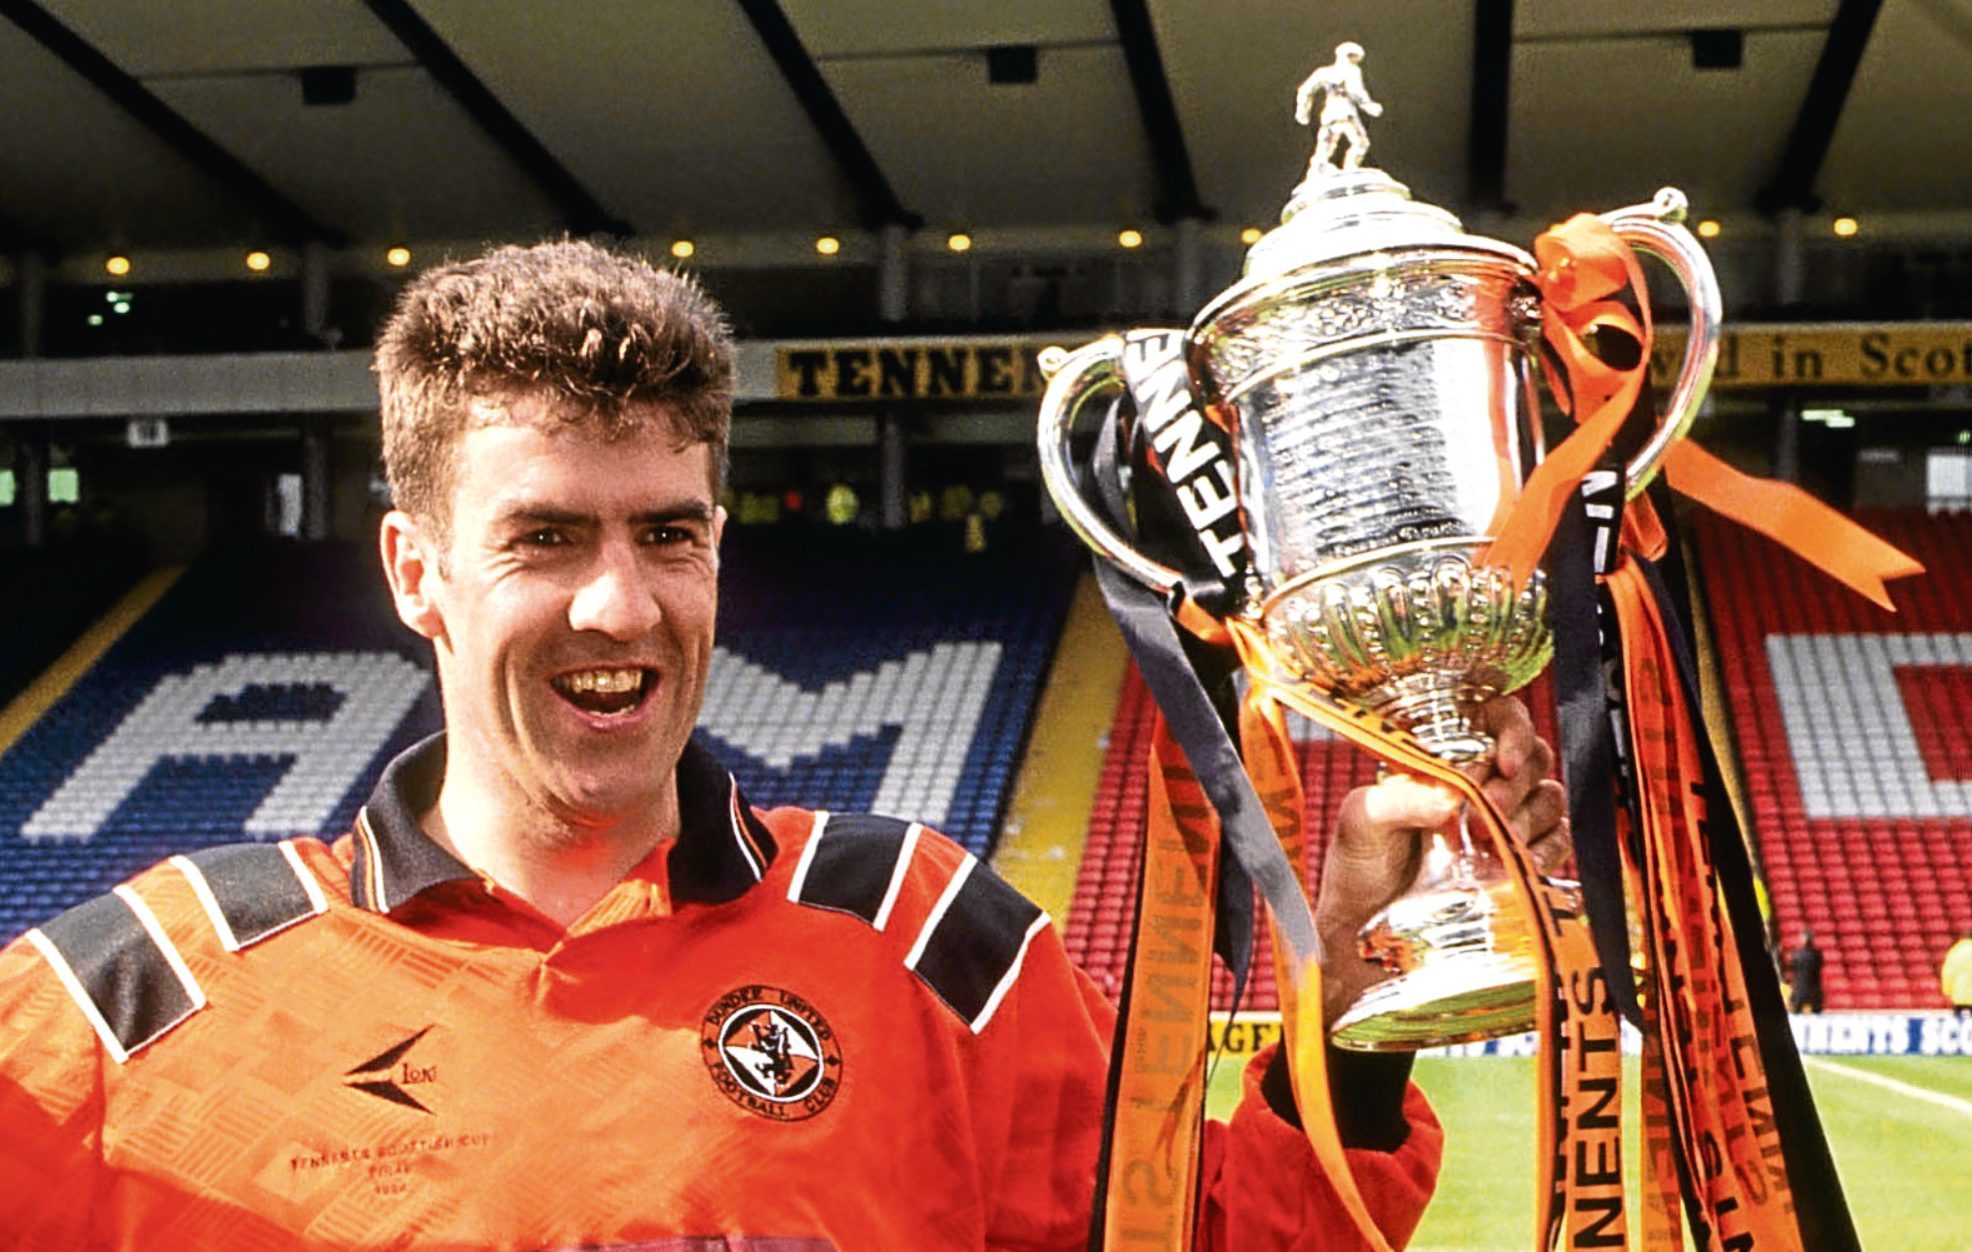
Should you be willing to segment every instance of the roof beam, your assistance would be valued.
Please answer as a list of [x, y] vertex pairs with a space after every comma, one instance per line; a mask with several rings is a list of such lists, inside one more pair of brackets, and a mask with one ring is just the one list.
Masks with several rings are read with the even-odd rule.
[[1814, 187], [1882, 5], [1882, 0], [1843, 0], [1829, 26], [1824, 47], [1775, 174], [1756, 199], [1757, 208], [1770, 214], [1791, 208], [1811, 212], [1821, 207]]
[[627, 237], [635, 233], [631, 225], [607, 211], [584, 186], [493, 93], [406, 0], [365, 0], [370, 11], [412, 54], [418, 62], [557, 207], [569, 231], [580, 235], [603, 234]]
[[863, 224], [872, 229], [895, 223], [914, 230], [923, 224], [922, 216], [904, 207], [776, 0], [739, 0], [739, 5], [852, 188]]
[[1159, 191], [1153, 213], [1159, 222], [1167, 225], [1186, 219], [1210, 221], [1218, 214], [1203, 204], [1145, 0], [1111, 0], [1110, 5], [1139, 109], [1140, 118], [1151, 149]]
[[0, 0], [0, 16], [4, 16], [189, 162], [254, 211], [266, 227], [292, 245], [318, 241], [336, 247], [345, 246], [348, 237], [316, 219], [163, 102], [133, 77], [31, 0]]
[[27, 253], [35, 253], [50, 261], [60, 257], [60, 250], [50, 241], [36, 234], [10, 216], [0, 213], [0, 254], [17, 256]]
[[1514, 6], [1513, 0], [1477, 0], [1472, 58], [1468, 151], [1468, 201], [1474, 210], [1507, 214], [1513, 210], [1505, 197], [1505, 179], [1508, 145]]

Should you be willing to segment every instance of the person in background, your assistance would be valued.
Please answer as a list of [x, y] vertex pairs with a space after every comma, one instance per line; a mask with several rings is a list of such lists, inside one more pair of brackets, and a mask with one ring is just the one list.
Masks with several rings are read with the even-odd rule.
[[1813, 931], [1803, 931], [1800, 945], [1793, 952], [1789, 961], [1791, 988], [1789, 1003], [1790, 1012], [1800, 1013], [1824, 1011], [1823, 992], [1823, 952], [1816, 946]]
[[1960, 1019], [1972, 1018], [1972, 927], [1967, 927], [1959, 938], [1948, 950], [1941, 967], [1941, 989]]

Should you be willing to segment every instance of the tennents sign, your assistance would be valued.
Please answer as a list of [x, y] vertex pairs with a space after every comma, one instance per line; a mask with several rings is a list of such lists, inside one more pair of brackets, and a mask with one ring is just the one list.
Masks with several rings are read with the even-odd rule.
[[1046, 385], [1038, 364], [1038, 353], [1051, 342], [1072, 343], [1076, 337], [1022, 340], [912, 341], [786, 345], [776, 349], [776, 398], [812, 402], [867, 402], [873, 400], [981, 400], [1038, 398]]
[[[1714, 387], [1731, 389], [1813, 387], [1867, 388], [1972, 384], [1972, 322], [1943, 323], [1753, 324], [1724, 327]], [[1681, 331], [1660, 333], [1653, 344], [1652, 381], [1660, 389], [1668, 386], [1682, 357], [1687, 336]]]
[[[1045, 389], [1037, 355], [1052, 342], [1073, 348], [1088, 337], [1086, 333], [1001, 339], [906, 339], [793, 343], [775, 345], [774, 399], [826, 404], [883, 401], [997, 400], [1032, 401]], [[1972, 385], [1972, 322], [1786, 323], [1732, 325], [1723, 328], [1714, 388], [1738, 390], [1765, 388], [1873, 388]], [[1653, 345], [1652, 380], [1661, 389], [1669, 386], [1685, 347], [1686, 333], [1661, 328]]]

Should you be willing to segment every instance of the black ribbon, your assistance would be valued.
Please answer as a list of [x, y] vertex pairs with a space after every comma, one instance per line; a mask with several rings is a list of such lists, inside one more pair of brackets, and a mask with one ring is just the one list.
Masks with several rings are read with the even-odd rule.
[[1603, 470], [1590, 475], [1562, 513], [1548, 556], [1558, 733], [1563, 755], [1573, 844], [1585, 908], [1599, 961], [1616, 1008], [1635, 1025], [1642, 1025], [1631, 961], [1622, 858], [1616, 830], [1616, 802], [1612, 785], [1617, 769], [1616, 738], [1604, 668], [1603, 631], [1614, 633], [1613, 614], [1607, 612], [1595, 579], [1616, 549], [1616, 529], [1620, 524], [1624, 486], [1621, 471]]
[[1777, 971], [1767, 951], [1748, 846], [1727, 795], [1717, 754], [1699, 715], [1702, 705], [1696, 662], [1682, 624], [1691, 608], [1677, 589], [1689, 589], [1667, 496], [1657, 500], [1670, 543], [1662, 563], [1640, 562], [1663, 619], [1699, 749], [1710, 848], [1719, 885], [1731, 923], [1803, 1245], [1814, 1252], [1861, 1252], [1859, 1240], [1793, 1037]]
[[[1275, 926], [1298, 959], [1320, 958], [1321, 948], [1299, 874], [1288, 858], [1245, 771], [1241, 756], [1184, 654], [1170, 609], [1156, 594], [1100, 560], [1096, 564], [1097, 580], [1151, 693], [1192, 770], [1219, 815], [1223, 846], [1219, 900], [1220, 915], [1240, 914], [1228, 937], [1235, 950], [1219, 954], [1242, 980], [1252, 951], [1254, 885], [1272, 908]], [[1235, 866], [1247, 884], [1232, 892], [1226, 889]]]

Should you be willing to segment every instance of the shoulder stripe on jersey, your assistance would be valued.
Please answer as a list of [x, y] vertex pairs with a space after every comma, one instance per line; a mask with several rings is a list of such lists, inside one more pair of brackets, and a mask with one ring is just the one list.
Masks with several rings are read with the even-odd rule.
[[915, 970], [929, 945], [934, 934], [978, 864], [977, 857], [968, 852], [941, 893], [927, 917], [905, 959], [906, 967]]
[[810, 832], [790, 880], [788, 899], [792, 902], [799, 901], [824, 831], [831, 819], [831, 814], [824, 810], [816, 810], [813, 815]]
[[989, 996], [983, 1008], [969, 1023], [970, 1029], [976, 1034], [983, 1030], [1019, 976], [1026, 952], [1034, 937], [1049, 925], [1051, 920], [1046, 912], [1037, 908], [1035, 917], [1022, 937], [1017, 951], [1012, 962]]
[[208, 914], [227, 952], [237, 952], [307, 918], [326, 912], [327, 903], [316, 880], [301, 866], [298, 855], [288, 844], [230, 844], [170, 858], [172, 864], [185, 876]]
[[144, 900], [125, 885], [75, 907], [26, 936], [48, 962], [94, 1028], [112, 1058], [120, 1064], [204, 1006], [205, 995]]
[[881, 931], [885, 930], [905, 880], [923, 828], [920, 823], [912, 823], [906, 831], [886, 893], [873, 923], [876, 930]]
[[804, 848], [801, 871], [790, 885], [790, 900], [798, 903], [852, 914], [875, 926], [894, 894], [896, 877], [914, 824], [893, 818], [859, 814], [830, 816]]
[[366, 809], [358, 809], [353, 828], [355, 854], [353, 860], [352, 893], [358, 906], [379, 912], [387, 912], [389, 908], [384, 889], [382, 875], [382, 857], [375, 834], [369, 822]]
[[980, 869], [976, 857], [968, 855], [939, 899], [905, 962], [976, 1033], [985, 1027], [1017, 978], [1029, 943], [1047, 921], [1046, 913], [989, 870]]
[[767, 858], [752, 836], [745, 819], [744, 802], [737, 781], [733, 780], [730, 785], [728, 811], [731, 830], [742, 857], [756, 882], [763, 877]]

